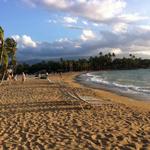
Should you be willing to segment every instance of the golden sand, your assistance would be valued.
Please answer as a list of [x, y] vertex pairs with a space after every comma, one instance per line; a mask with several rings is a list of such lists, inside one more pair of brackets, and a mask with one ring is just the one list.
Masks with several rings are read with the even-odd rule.
[[[15, 149], [26, 150], [30, 149], [37, 150], [101, 150], [117, 150], [121, 149], [130, 150], [134, 149], [139, 150], [150, 150], [150, 103], [137, 101], [132, 99], [117, 95], [113, 93], [105, 91], [88, 88], [75, 82], [74, 77], [79, 73], [66, 73], [61, 77], [58, 75], [50, 75], [49, 78], [52, 81], [29, 78], [23, 85], [18, 81], [9, 85], [6, 83], [0, 86], [0, 149]], [[92, 100], [96, 102], [96, 104], [92, 103]], [[87, 98], [89, 103], [86, 102]]]

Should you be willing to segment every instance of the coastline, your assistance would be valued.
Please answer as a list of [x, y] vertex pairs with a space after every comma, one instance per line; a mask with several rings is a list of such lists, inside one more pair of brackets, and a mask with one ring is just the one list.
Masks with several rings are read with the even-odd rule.
[[78, 73], [75, 75], [73, 75], [73, 80], [75, 80], [71, 82], [75, 82], [81, 86], [86, 87], [84, 88], [89, 88], [95, 91], [97, 95], [98, 96], [102, 97], [104, 99], [109, 99], [115, 102], [119, 102], [120, 103], [125, 104], [132, 107], [136, 107], [143, 111], [143, 110], [145, 111], [146, 110], [150, 111], [150, 101], [146, 100], [138, 99], [135, 98], [137, 97], [132, 97], [131, 95], [131, 97], [127, 95], [124, 95], [118, 92], [114, 92], [106, 88], [104, 89], [102, 89], [98, 87], [90, 85], [78, 80], [78, 77], [83, 74], [85, 73], [83, 71], [82, 73]]
[[[19, 81], [13, 84], [0, 86], [0, 118], [1, 122], [0, 131], [1, 131], [0, 138], [0, 149], [29, 149], [33, 150], [37, 149], [41, 149], [45, 150], [50, 149], [58, 150], [59, 149], [64, 150], [68, 149], [73, 150], [79, 149], [96, 150], [106, 149], [110, 150], [113, 149], [148, 149], [150, 146], [150, 133], [149, 135], [150, 127], [150, 108], [148, 104], [144, 102], [141, 102], [121, 96], [111, 92], [90, 88], [79, 83], [75, 80], [76, 76], [83, 72], [71, 72], [69, 73], [65, 73], [61, 76], [58, 74], [53, 74], [49, 75], [49, 80], [35, 79], [34, 77], [28, 78], [26, 82], [23, 84]], [[99, 104], [89, 106], [85, 101], [82, 101], [81, 97], [85, 98], [90, 98], [91, 101], [95, 101]], [[80, 98], [76, 96], [80, 94]]]

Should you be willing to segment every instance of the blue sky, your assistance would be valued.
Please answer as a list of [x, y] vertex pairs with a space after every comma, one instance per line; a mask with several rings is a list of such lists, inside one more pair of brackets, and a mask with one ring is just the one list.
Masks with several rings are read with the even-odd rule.
[[7, 36], [11, 36], [16, 34], [20, 35], [27, 34], [25, 35], [29, 35], [34, 39], [40, 41], [49, 41], [51, 42], [61, 38], [66, 38], [66, 36], [72, 38], [77, 38], [79, 34], [79, 32], [71, 32], [73, 31], [67, 29], [63, 24], [57, 23], [49, 23], [50, 19], [54, 20], [60, 17], [64, 18], [62, 17], [66, 15], [64, 15], [60, 13], [55, 14], [55, 12], [50, 12], [39, 7], [35, 8], [32, 7], [24, 4], [27, 4], [22, 2], [24, 1], [18, 0], [12, 0], [14, 1], [9, 0], [5, 1], [6, 0], [0, 0], [1, 3], [0, 8], [1, 20], [0, 24], [5, 30], [5, 35]]
[[6, 0], [0, 0], [0, 25], [5, 29], [5, 37], [13, 37], [18, 43], [17, 57], [20, 59], [45, 59], [53, 57], [85, 56], [95, 55], [102, 51], [103, 53], [114, 52], [120, 57], [127, 56], [131, 53], [137, 56], [137, 57], [150, 58], [150, 12], [149, 8], [150, 4], [150, 0], [78, 0]]

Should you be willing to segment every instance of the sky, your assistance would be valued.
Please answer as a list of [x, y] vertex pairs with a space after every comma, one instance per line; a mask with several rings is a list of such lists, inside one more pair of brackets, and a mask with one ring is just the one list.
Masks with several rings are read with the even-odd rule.
[[93, 56], [98, 55], [99, 52], [108, 53], [108, 52], [115, 53], [119, 57], [126, 57], [133, 53], [137, 57], [146, 58], [150, 58], [150, 8], [149, 10], [150, 0], [0, 0], [0, 26], [2, 26], [5, 32], [5, 38], [10, 37], [14, 38], [18, 42], [17, 58], [22, 60], [33, 59], [44, 59], [66, 57], [74, 57]]

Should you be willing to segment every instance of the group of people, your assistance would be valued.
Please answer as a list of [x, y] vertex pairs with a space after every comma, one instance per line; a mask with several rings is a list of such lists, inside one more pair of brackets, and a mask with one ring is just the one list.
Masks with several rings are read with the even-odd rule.
[[[17, 73], [16, 75], [13, 75], [13, 72], [8, 72], [7, 75], [7, 82], [8, 80], [10, 84], [12, 80], [13, 81], [17, 81], [18, 79]], [[26, 80], [26, 76], [24, 72], [23, 72], [21, 76], [21, 81], [23, 84]]]

